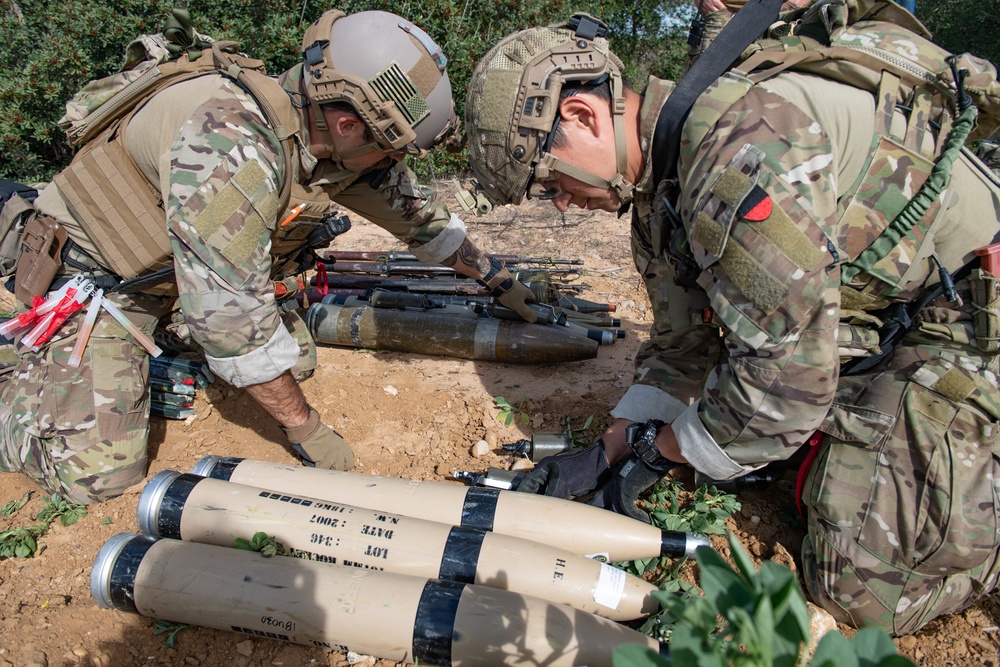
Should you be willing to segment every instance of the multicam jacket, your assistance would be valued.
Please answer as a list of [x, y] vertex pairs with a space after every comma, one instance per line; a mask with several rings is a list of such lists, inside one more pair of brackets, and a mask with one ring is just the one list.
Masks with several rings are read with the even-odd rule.
[[[354, 173], [331, 159], [317, 160], [308, 151], [309, 142], [306, 129], [298, 137], [298, 165], [283, 165], [278, 141], [253, 99], [223, 76], [209, 75], [171, 86], [151, 99], [129, 124], [126, 146], [148, 181], [160, 192], [173, 254], [180, 307], [193, 337], [205, 350], [210, 365], [217, 374], [239, 387], [271, 380], [295, 364], [300, 348], [281, 323], [271, 280], [272, 244], [280, 242], [284, 212], [278, 210], [278, 196], [286, 168], [294, 168], [301, 187], [294, 189], [290, 207], [305, 199], [312, 209], [340, 205], [386, 228], [425, 261], [439, 261], [453, 254], [465, 239], [464, 224], [424, 189], [404, 163], [381, 162], [366, 173]], [[77, 243], [100, 263], [101, 256], [67, 208], [54, 183], [40, 195], [37, 209], [60, 220]], [[286, 78], [285, 87], [297, 86], [297, 72], [293, 69]], [[375, 186], [371, 175], [389, 169]]]
[[[634, 260], [646, 283], [655, 314], [650, 337], [637, 356], [635, 381], [611, 414], [633, 420], [662, 419], [672, 424], [683, 455], [699, 470], [717, 479], [731, 478], [791, 455], [829, 417], [837, 389], [839, 364], [845, 356], [870, 352], [847, 334], [865, 331], [853, 323], [865, 320], [871, 302], [911, 298], [934, 272], [933, 253], [952, 273], [973, 259], [973, 250], [988, 243], [1000, 227], [998, 187], [976, 160], [964, 152], [953, 168], [951, 184], [941, 199], [945, 204], [928, 213], [932, 226], [920, 228], [920, 244], [898, 247], [880, 268], [891, 267], [878, 278], [860, 276], [869, 304], [843, 302], [839, 267], [869, 245], [877, 232], [873, 221], [895, 217], [926, 177], [931, 161], [908, 149], [893, 133], [908, 120], [896, 109], [884, 125], [878, 121], [875, 99], [869, 92], [809, 74], [787, 72], [755, 85], [734, 73], [721, 78], [700, 97], [684, 126], [675, 206], [684, 229], [673, 233], [651, 184], [651, 145], [656, 119], [673, 84], [651, 78], [645, 90], [640, 122], [647, 168], [637, 187], [632, 233]], [[945, 307], [937, 314], [937, 343], [943, 347], [973, 339], [968, 315]], [[676, 276], [679, 254], [696, 264], [695, 282], [685, 289]]]

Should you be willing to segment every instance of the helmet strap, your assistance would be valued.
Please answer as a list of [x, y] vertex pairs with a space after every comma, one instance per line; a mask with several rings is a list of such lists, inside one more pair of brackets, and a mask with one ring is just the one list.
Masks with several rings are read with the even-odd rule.
[[609, 183], [610, 188], [615, 192], [624, 206], [631, 202], [634, 192], [634, 184], [630, 183], [626, 177], [628, 164], [627, 149], [627, 143], [624, 120], [626, 108], [626, 101], [622, 79], [619, 73], [612, 71], [610, 85], [612, 97], [612, 114], [617, 166], [617, 174]]
[[326, 121], [325, 116], [319, 104], [311, 103], [309, 104], [314, 122], [322, 138], [324, 144], [331, 153], [335, 153], [333, 138]]

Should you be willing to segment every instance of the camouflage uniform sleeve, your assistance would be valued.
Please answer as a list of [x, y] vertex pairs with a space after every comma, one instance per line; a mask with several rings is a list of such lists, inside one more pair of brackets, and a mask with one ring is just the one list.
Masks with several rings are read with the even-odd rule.
[[[640, 362], [640, 381], [681, 399], [697, 399], [671, 422], [682, 453], [696, 469], [718, 479], [730, 478], [791, 455], [820, 424], [834, 399], [839, 361], [836, 338], [839, 310], [839, 274], [829, 237], [838, 217], [831, 141], [815, 120], [782, 98], [757, 87], [728, 109], [681, 169], [685, 176], [680, 208], [693, 255], [701, 270], [697, 283], [705, 290], [716, 322], [723, 328], [718, 361], [712, 364], [710, 348], [699, 347], [700, 361], [709, 367], [698, 397], [691, 392], [693, 358], [690, 346], [679, 345], [670, 336], [650, 342], [659, 351]], [[697, 107], [688, 122], [697, 122]]]
[[295, 365], [300, 349], [279, 318], [270, 274], [270, 243], [278, 212], [278, 191], [284, 175], [279, 143], [268, 128], [254, 102], [241, 91], [228, 84], [211, 99], [202, 104], [181, 129], [171, 147], [168, 196], [165, 206], [174, 259], [181, 310], [194, 338], [204, 349], [212, 371], [237, 387], [270, 381]]
[[370, 185], [372, 178], [366, 175], [334, 196], [337, 202], [382, 227], [406, 244], [414, 255], [425, 262], [439, 262], [453, 255], [466, 239], [465, 223], [458, 216], [451, 214], [441, 198], [428, 187], [419, 185], [415, 175], [404, 162], [395, 163], [376, 188]]
[[[718, 359], [721, 345], [718, 327], [703, 320], [709, 306], [708, 298], [700, 288], [685, 289], [676, 285], [674, 263], [663, 256], [653, 257], [647, 225], [635, 219], [632, 228], [632, 253], [650, 299], [653, 323], [650, 329], [650, 339], [640, 346], [635, 360], [636, 370], [635, 381], [611, 413], [614, 418], [625, 418], [631, 421], [645, 421], [656, 418], [670, 423], [699, 397], [709, 370]], [[668, 355], [670, 363], [663, 363]]]

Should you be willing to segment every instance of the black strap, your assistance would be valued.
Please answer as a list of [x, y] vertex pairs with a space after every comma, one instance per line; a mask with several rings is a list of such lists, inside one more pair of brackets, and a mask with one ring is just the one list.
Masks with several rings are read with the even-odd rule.
[[752, 42], [758, 38], [778, 17], [782, 0], [749, 0], [734, 16], [681, 80], [668, 98], [659, 116], [654, 136], [653, 157], [653, 183], [658, 184], [665, 178], [675, 178], [681, 129], [694, 103], [707, 88], [724, 73]]
[[4, 204], [15, 194], [20, 196], [29, 202], [33, 202], [38, 194], [37, 190], [26, 185], [13, 181], [5, 179], [0, 179], [0, 209], [2, 209]]
[[[840, 376], [856, 375], [869, 370], [885, 360], [916, 322], [919, 312], [946, 293], [942, 283], [926, 287], [913, 301], [906, 303], [893, 303], [875, 315], [884, 322], [878, 331], [880, 353], [871, 356], [854, 358], [840, 365]], [[978, 265], [978, 259], [972, 261], [959, 269], [951, 276], [955, 283], [967, 278]], [[997, 232], [991, 244], [1000, 241], [1000, 232]]]

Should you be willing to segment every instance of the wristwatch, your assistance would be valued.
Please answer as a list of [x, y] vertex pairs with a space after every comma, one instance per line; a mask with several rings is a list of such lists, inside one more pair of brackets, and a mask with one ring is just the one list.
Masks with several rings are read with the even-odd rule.
[[656, 446], [655, 440], [658, 429], [665, 425], [661, 420], [653, 419], [645, 422], [632, 422], [626, 428], [626, 441], [633, 452], [643, 463], [653, 470], [659, 472], [667, 472], [677, 464], [662, 456]]

